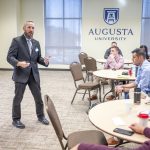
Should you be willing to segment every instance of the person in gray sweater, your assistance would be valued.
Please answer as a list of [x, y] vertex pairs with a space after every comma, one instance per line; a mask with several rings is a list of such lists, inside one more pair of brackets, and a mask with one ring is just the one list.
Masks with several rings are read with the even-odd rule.
[[[118, 148], [113, 147], [109, 147], [104, 145], [100, 145], [90, 144], [82, 143], [80, 144], [79, 144], [72, 148], [71, 150], [121, 150], [121, 148], [117, 147]], [[132, 124], [130, 127], [133, 131], [139, 134], [142, 134], [149, 138], [150, 138], [150, 128], [141, 126], [141, 125], [134, 123], [136, 124]], [[137, 148], [129, 149], [132, 150], [150, 150], [150, 140], [145, 142], [143, 144]]]

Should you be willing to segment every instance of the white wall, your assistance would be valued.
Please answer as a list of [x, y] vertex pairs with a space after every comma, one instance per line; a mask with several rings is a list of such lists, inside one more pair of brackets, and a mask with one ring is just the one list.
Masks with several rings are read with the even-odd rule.
[[17, 15], [16, 17], [17, 11], [16, 13], [17, 7], [16, 2], [18, 1], [14, 0], [0, 0], [0, 23], [1, 21], [0, 30], [1, 35], [0, 38], [0, 68], [5, 68], [9, 67], [8, 63], [6, 61], [7, 52], [12, 39], [13, 36], [14, 38], [17, 34]]
[[1, 24], [0, 31], [1, 35], [0, 38], [0, 68], [13, 68], [7, 63], [6, 59], [8, 50], [12, 40], [12, 38], [20, 35], [24, 33], [23, 32], [22, 27], [25, 21], [29, 20], [33, 20], [35, 23], [35, 31], [34, 38], [40, 41], [42, 52], [43, 56], [45, 54], [44, 45], [45, 38], [44, 27], [44, 5], [43, 0], [0, 0], [0, 16]]
[[[119, 0], [83, 0], [82, 23], [82, 47], [83, 51], [87, 52], [90, 56], [92, 56], [96, 58], [103, 58], [106, 49], [109, 48], [112, 41], [117, 41], [118, 45], [123, 52], [125, 58], [129, 59], [131, 56], [131, 51], [140, 45], [140, 41], [141, 23], [142, 2], [142, 0], [127, 0], [123, 1], [126, 3], [120, 3]], [[99, 40], [95, 40], [95, 37], [101, 37], [101, 35], [96, 36], [88, 35], [89, 32], [91, 28], [98, 28], [96, 29], [105, 28], [131, 28], [134, 34], [133, 36], [125, 36], [127, 40]], [[103, 9], [106, 8], [118, 8], [120, 9], [120, 13], [119, 20], [116, 24], [112, 25], [109, 25], [104, 22], [103, 17]]]
[[28, 20], [31, 20], [35, 22], [35, 29], [34, 38], [40, 42], [42, 52], [43, 56], [45, 54], [44, 51], [45, 53], [44, 47], [45, 43], [43, 42], [45, 42], [45, 38], [44, 23], [44, 0], [21, 0], [21, 10], [22, 14], [21, 19], [21, 24], [22, 26], [24, 22]]
[[[133, 37], [129, 37], [126, 41], [117, 41], [119, 46], [123, 51], [125, 58], [129, 58], [131, 50], [140, 45], [140, 38], [141, 24], [139, 18], [141, 18], [141, 6], [142, 0], [124, 0], [128, 3], [125, 6], [120, 4], [118, 0], [82, 0], [83, 2], [82, 7], [83, 5], [82, 28], [82, 49], [90, 55], [96, 58], [102, 58], [104, 54], [105, 49], [109, 47], [111, 41], [96, 41], [93, 37], [88, 35], [89, 29], [92, 28], [109, 27], [103, 20], [102, 10], [105, 6], [106, 8], [113, 7], [119, 7], [121, 10], [120, 18], [119, 22], [112, 26], [116, 27], [128, 27], [128, 28], [132, 27], [136, 33]], [[19, 36], [23, 33], [22, 29], [23, 23], [27, 20], [32, 20], [36, 23], [34, 38], [40, 41], [42, 52], [43, 57], [45, 53], [44, 44], [45, 46], [44, 15], [44, 0], [0, 0], [0, 18], [1, 22], [0, 33], [1, 33], [0, 40], [0, 68], [12, 68], [6, 61], [7, 52], [11, 43], [13, 37]], [[63, 65], [50, 65], [50, 68], [67, 68]]]

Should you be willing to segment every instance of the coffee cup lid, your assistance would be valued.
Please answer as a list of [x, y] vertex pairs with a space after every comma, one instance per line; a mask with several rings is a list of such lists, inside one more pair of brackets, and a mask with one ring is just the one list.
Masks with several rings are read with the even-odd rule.
[[149, 116], [148, 114], [142, 114], [142, 113], [137, 116], [140, 118], [146, 119], [150, 117]]

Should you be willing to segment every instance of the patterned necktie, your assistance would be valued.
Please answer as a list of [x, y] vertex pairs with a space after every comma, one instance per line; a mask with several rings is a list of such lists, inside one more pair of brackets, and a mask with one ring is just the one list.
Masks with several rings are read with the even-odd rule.
[[32, 44], [31, 39], [27, 39], [28, 49], [29, 47], [30, 54], [31, 56], [32, 50]]

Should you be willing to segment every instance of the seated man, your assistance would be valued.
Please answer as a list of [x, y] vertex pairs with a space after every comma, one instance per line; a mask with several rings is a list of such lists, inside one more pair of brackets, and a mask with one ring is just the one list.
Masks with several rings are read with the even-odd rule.
[[[115, 46], [117, 47], [117, 43], [116, 42], [112, 42], [111, 45], [111, 47], [110, 48], [107, 49], [104, 55], [104, 59], [107, 59], [109, 56], [111, 52], [111, 48], [112, 47]], [[123, 55], [120, 49], [118, 50], [120, 51], [118, 51], [120, 55], [122, 55], [123, 57]]]
[[[89, 144], [82, 143], [75, 146], [75, 147], [70, 150], [121, 150], [121, 148], [114, 148], [116, 147], [111, 148], [107, 146], [101, 145], [99, 145]], [[147, 128], [146, 126], [146, 128], [137, 124], [132, 124], [130, 127], [133, 131], [140, 134], [144, 134], [146, 137], [150, 138], [150, 128]], [[138, 148], [130, 149], [131, 150], [150, 150], [150, 140], [148, 141], [147, 141], [139, 147]]]
[[[132, 51], [132, 56], [133, 64], [137, 66], [139, 66], [138, 69], [137, 76], [135, 82], [130, 83], [128, 84], [120, 85], [116, 86], [116, 91], [117, 93], [121, 93], [123, 90], [125, 94], [125, 99], [128, 99], [129, 97], [129, 90], [136, 87], [141, 88], [141, 91], [145, 93], [146, 94], [150, 94], [150, 62], [147, 61], [146, 58], [145, 52], [139, 48], [136, 49]], [[113, 138], [111, 138], [109, 139], [110, 143], [117, 143], [117, 139]]]
[[[111, 47], [111, 52], [104, 66], [105, 69], [114, 69], [115, 70], [122, 69], [124, 65], [124, 61], [123, 57], [119, 54], [119, 48], [115, 46]], [[107, 96], [106, 99], [108, 100], [112, 100], [116, 97], [113, 95], [109, 95], [111, 96]]]
[[[119, 69], [123, 68], [124, 64], [124, 60], [123, 58], [119, 53], [119, 48], [115, 46], [114, 46], [110, 48], [111, 52], [111, 53], [108, 58], [104, 66], [104, 69]], [[97, 91], [96, 89], [90, 99], [90, 100], [94, 100], [97, 99]], [[111, 95], [107, 97], [108, 100], [112, 100], [115, 96]], [[96, 77], [95, 80], [95, 82], [99, 82], [100, 80], [100, 79]], [[105, 81], [101, 79], [103, 83]]]
[[138, 48], [132, 51], [132, 56], [133, 64], [137, 66], [139, 66], [136, 79], [135, 82], [130, 83], [128, 84], [117, 86], [116, 87], [116, 91], [117, 93], [121, 93], [123, 90], [125, 93], [125, 98], [129, 98], [128, 94], [127, 96], [129, 90], [132, 88], [133, 88], [137, 87], [141, 89], [141, 91], [142, 91], [147, 94], [150, 94], [150, 61], [149, 63], [146, 59], [145, 51], [144, 53], [141, 49]]
[[111, 46], [110, 53], [110, 54], [104, 66], [105, 69], [119, 69], [123, 68], [124, 64], [124, 59], [123, 58], [119, 53], [119, 48], [117, 46], [113, 46], [112, 48]]

